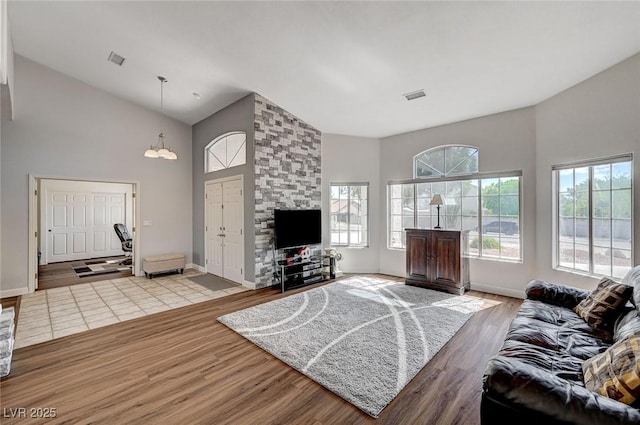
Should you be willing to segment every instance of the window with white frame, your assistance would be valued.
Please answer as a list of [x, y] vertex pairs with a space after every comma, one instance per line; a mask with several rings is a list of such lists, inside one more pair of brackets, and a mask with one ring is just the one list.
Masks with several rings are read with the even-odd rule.
[[330, 216], [331, 246], [341, 246], [364, 247], [368, 246], [368, 183], [332, 183], [330, 189]]
[[633, 159], [631, 153], [614, 157], [563, 165], [552, 166], [554, 182], [554, 268], [581, 273], [618, 278], [622, 277], [633, 267]]
[[466, 175], [478, 173], [478, 149], [472, 146], [456, 145], [441, 146], [424, 151], [414, 156], [414, 178], [434, 178], [461, 175]]
[[522, 261], [521, 216], [520, 212], [521, 186], [521, 171], [508, 173], [477, 175], [472, 178], [457, 178], [434, 179], [427, 182], [419, 180], [397, 183], [389, 183], [388, 188], [388, 248], [404, 249], [406, 245], [404, 228], [432, 228], [436, 226], [438, 214], [436, 206], [429, 204], [435, 194], [443, 195], [447, 203], [440, 208], [440, 225], [442, 229], [469, 231], [469, 254], [478, 257], [509, 261]]
[[246, 132], [229, 132], [218, 137], [208, 144], [204, 149], [205, 155], [205, 173], [213, 172], [232, 167], [245, 164], [246, 162]]

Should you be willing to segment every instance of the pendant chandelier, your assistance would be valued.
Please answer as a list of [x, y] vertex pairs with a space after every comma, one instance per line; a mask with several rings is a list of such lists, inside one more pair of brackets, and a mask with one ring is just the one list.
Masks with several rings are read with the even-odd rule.
[[163, 133], [164, 114], [163, 111], [163, 90], [164, 84], [168, 81], [163, 76], [157, 76], [160, 83], [161, 90], [160, 91], [160, 103], [161, 121], [160, 132], [158, 136], [158, 140], [156, 144], [150, 146], [150, 148], [145, 151], [144, 156], [150, 158], [160, 158], [164, 159], [173, 160], [177, 159], [177, 154], [169, 149], [165, 147], [165, 137]]

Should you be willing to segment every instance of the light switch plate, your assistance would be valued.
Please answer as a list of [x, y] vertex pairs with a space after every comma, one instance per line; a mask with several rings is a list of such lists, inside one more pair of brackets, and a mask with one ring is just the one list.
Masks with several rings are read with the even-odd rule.
[[150, 220], [144, 220], [143, 222], [143, 226], [146, 227], [152, 226], [152, 221]]

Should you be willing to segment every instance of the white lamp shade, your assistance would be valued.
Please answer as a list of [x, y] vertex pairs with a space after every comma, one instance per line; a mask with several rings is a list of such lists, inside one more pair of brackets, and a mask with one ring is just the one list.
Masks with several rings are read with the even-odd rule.
[[170, 159], [171, 153], [168, 149], [164, 148], [160, 148], [157, 153], [158, 157], [166, 159]]
[[168, 158], [167, 156], [166, 159], [173, 160], [177, 160], [177, 158], [178, 158], [176, 153], [172, 151], [171, 152], [170, 150]]
[[144, 156], [150, 158], [158, 158], [158, 152], [155, 150], [151, 148], [145, 151]]
[[446, 205], [446, 200], [444, 196], [440, 194], [435, 194], [431, 200], [430, 203], [430, 205]]

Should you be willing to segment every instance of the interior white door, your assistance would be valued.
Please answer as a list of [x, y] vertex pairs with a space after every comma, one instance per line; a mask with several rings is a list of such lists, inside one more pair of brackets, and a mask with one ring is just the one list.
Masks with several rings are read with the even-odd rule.
[[206, 185], [206, 193], [205, 197], [207, 215], [206, 213], [205, 233], [207, 253], [206, 264], [206, 271], [219, 276], [223, 276], [223, 252], [222, 245], [223, 235], [222, 212], [222, 204], [223, 200], [222, 183], [210, 183]]
[[242, 191], [243, 183], [241, 178], [217, 182], [207, 182], [205, 193], [206, 202], [205, 239], [207, 256], [206, 261], [206, 272], [231, 280], [242, 283], [244, 279], [243, 274], [244, 252], [243, 219], [244, 208]]
[[125, 193], [91, 193], [91, 221], [90, 226], [92, 238], [92, 245], [89, 254], [93, 257], [102, 257], [122, 255], [122, 245], [114, 230], [113, 225], [117, 223], [125, 223]]
[[237, 282], [243, 282], [243, 276], [243, 211], [242, 181], [238, 179], [223, 183], [223, 208], [222, 212], [223, 220], [223, 253], [224, 277]]
[[49, 208], [47, 216], [47, 230], [48, 254], [47, 258], [48, 262], [68, 261], [87, 258], [87, 252], [91, 242], [91, 235], [89, 231], [89, 200], [87, 194], [81, 193], [52, 191], [48, 194]]
[[127, 205], [127, 193], [124, 185], [115, 189], [123, 192], [114, 192], [96, 190], [90, 186], [108, 185], [105, 183], [43, 181], [43, 203], [41, 213], [42, 220], [40, 229], [43, 239], [42, 249], [44, 264], [93, 258], [124, 255], [121, 245], [113, 226], [116, 222], [130, 226], [131, 205]]

